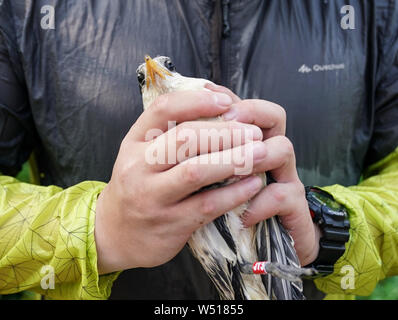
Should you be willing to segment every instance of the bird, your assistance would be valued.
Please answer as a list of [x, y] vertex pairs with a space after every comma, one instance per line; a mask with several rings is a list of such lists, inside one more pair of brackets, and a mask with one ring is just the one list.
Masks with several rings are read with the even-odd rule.
[[[301, 268], [299, 260], [294, 247], [294, 241], [282, 224], [277, 216], [272, 217], [253, 226], [248, 228], [243, 227], [242, 219], [243, 215], [248, 208], [249, 202], [246, 202], [196, 230], [188, 241], [188, 245], [194, 257], [197, 258], [216, 288], [221, 299], [226, 300], [301, 300], [305, 299], [301, 277], [313, 275], [314, 271], [309, 269]], [[166, 56], [158, 56], [153, 59], [147, 54], [143, 63], [138, 66], [136, 72], [143, 103], [143, 109], [146, 110], [151, 107], [156, 98], [163, 94], [176, 91], [199, 90], [208, 90], [205, 84], [214, 84], [212, 81], [200, 78], [186, 77], [177, 72], [174, 64], [171, 58]], [[240, 179], [236, 176], [202, 188], [199, 192], [224, 186], [235, 182]], [[265, 186], [271, 177], [267, 179], [267, 173], [259, 174]], [[197, 120], [223, 121], [222, 115], [217, 117]]]

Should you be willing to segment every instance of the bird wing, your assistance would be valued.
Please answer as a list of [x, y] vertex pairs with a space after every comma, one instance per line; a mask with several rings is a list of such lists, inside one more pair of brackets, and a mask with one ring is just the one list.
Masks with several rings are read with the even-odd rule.
[[[271, 261], [275, 265], [279, 265], [284, 266], [284, 271], [290, 267], [294, 270], [300, 270], [300, 263], [294, 247], [294, 242], [292, 238], [280, 222], [279, 217], [274, 216], [260, 223], [257, 228], [257, 233], [256, 237], [257, 241], [257, 248], [258, 256], [261, 261]], [[285, 274], [277, 274], [281, 272], [276, 268], [273, 273], [273, 275], [268, 274], [262, 275], [262, 280], [268, 294], [272, 299], [283, 300], [301, 300], [305, 299], [303, 292], [302, 281], [288, 281]], [[285, 273], [289, 273], [288, 269]]]
[[[220, 216], [218, 223], [210, 223], [195, 231], [188, 242], [188, 244], [193, 254], [200, 262], [219, 292], [221, 299], [230, 300], [235, 300], [235, 290], [237, 290], [238, 295], [241, 290], [236, 287], [236, 279], [234, 279], [234, 286], [233, 283], [232, 275], [237, 264], [236, 247], [224, 239], [231, 238], [227, 229], [222, 227], [222, 219]], [[224, 232], [220, 233], [218, 229], [223, 229]]]

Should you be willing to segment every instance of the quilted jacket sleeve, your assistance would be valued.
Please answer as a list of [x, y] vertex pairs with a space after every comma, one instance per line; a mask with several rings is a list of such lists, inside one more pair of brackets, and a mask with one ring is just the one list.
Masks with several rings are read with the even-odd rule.
[[338, 185], [321, 188], [333, 195], [337, 201], [345, 205], [348, 211], [351, 225], [350, 234], [350, 239], [346, 246], [345, 254], [337, 261], [333, 274], [315, 281], [318, 288], [323, 291], [330, 294], [350, 294], [366, 296], [371, 294], [377, 283], [384, 278], [389, 276], [398, 275], [398, 147], [393, 153], [369, 168], [365, 174], [365, 178], [358, 186], [345, 187]]
[[105, 299], [109, 297], [112, 285], [118, 274], [114, 273], [107, 275], [99, 276], [97, 268], [97, 258], [94, 234], [95, 208], [97, 197], [104, 187], [105, 183], [97, 182], [83, 182], [64, 190], [55, 186], [45, 187], [22, 183], [15, 179], [7, 176], [0, 176], [0, 294], [8, 294], [26, 290], [35, 291], [55, 299]]

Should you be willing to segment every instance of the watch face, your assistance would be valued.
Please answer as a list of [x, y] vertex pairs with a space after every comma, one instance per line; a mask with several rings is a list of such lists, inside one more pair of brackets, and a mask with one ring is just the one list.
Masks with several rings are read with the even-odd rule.
[[328, 195], [320, 190], [315, 189], [317, 190], [312, 190], [315, 198], [323, 205], [325, 205], [333, 210], [338, 211], [342, 209], [342, 206], [334, 200]]

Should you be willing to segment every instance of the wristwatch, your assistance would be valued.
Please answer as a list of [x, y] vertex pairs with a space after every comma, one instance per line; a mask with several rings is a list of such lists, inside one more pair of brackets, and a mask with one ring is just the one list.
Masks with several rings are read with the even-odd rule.
[[316, 187], [306, 187], [306, 196], [313, 221], [318, 225], [322, 233], [319, 243], [319, 251], [318, 256], [314, 262], [307, 266], [313, 268], [318, 272], [316, 277], [325, 276], [333, 273], [334, 265], [337, 261], [345, 252], [345, 244], [349, 239], [350, 236], [349, 231], [350, 225], [347, 212], [344, 206], [336, 202], [332, 195]]

